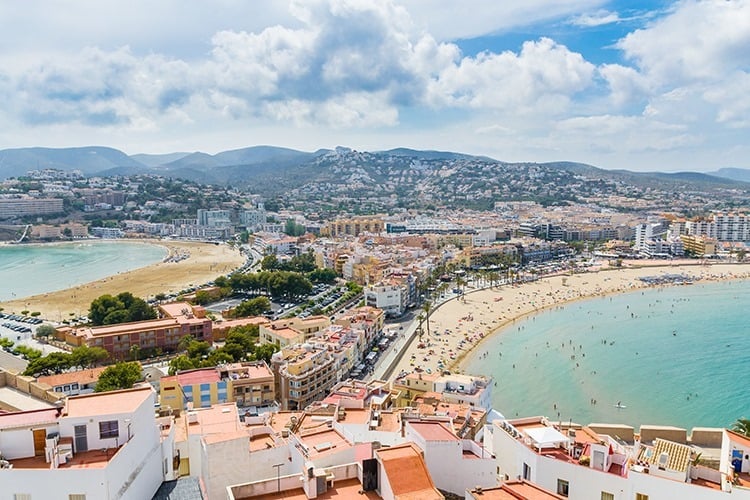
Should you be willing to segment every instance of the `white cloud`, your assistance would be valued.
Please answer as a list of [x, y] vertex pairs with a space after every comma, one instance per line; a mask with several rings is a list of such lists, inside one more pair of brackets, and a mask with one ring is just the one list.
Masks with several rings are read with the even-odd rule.
[[[623, 59], [594, 65], [586, 47], [543, 36], [524, 41], [519, 50], [486, 51], [467, 57], [452, 40], [495, 33], [553, 19], [558, 30], [564, 22], [593, 27], [635, 18], [602, 9], [611, 3], [601, 0], [530, 0], [523, 2], [424, 0], [220, 0], [211, 3], [133, 0], [127, 6], [114, 0], [97, 2], [64, 0], [64, 8], [7, 2], [0, 5], [0, 118], [6, 126], [0, 133], [0, 147], [36, 144], [40, 137], [64, 145], [98, 142], [123, 147], [132, 144], [178, 145], [173, 149], [240, 147], [260, 141], [310, 149], [340, 144], [381, 149], [403, 145], [453, 149], [521, 160], [606, 160], [610, 166], [623, 166], [616, 155], [676, 155], [681, 147], [699, 157], [694, 148], [738, 156], [747, 149], [738, 138], [750, 124], [750, 79], [746, 47], [750, 46], [750, 0], [720, 1], [679, 1], [658, 19], [627, 35], [614, 46], [622, 51]], [[81, 13], [86, 9], [98, 21], [94, 23]]]
[[610, 98], [613, 104], [618, 107], [640, 102], [650, 94], [650, 84], [647, 78], [636, 70], [632, 68], [618, 64], [603, 64], [598, 69], [598, 73], [603, 77], [610, 89]]
[[679, 2], [671, 13], [645, 28], [634, 31], [618, 42], [617, 46], [624, 51], [625, 56], [636, 64], [640, 70], [657, 84], [667, 85], [692, 82], [698, 80], [721, 80], [729, 72], [748, 69], [747, 49], [750, 45], [750, 0], [725, 1], [717, 0], [688, 1]]
[[440, 41], [473, 38], [502, 32], [522, 26], [527, 26], [549, 20], [565, 18], [580, 12], [593, 10], [607, 3], [607, 0], [529, 0], [519, 1], [473, 0], [458, 1], [452, 0], [402, 0], [415, 22]]
[[433, 105], [467, 106], [473, 108], [504, 110], [515, 114], [534, 111], [555, 114], [566, 109], [572, 96], [589, 86], [592, 82], [594, 67], [579, 54], [575, 53], [547, 38], [543, 38], [538, 41], [525, 42], [519, 55], [508, 51], [499, 54], [484, 52], [473, 58], [469, 57], [462, 59], [459, 64], [447, 67], [431, 85], [429, 99]]
[[614, 23], [621, 21], [620, 16], [615, 12], [610, 12], [603, 9], [592, 14], [583, 14], [572, 17], [569, 21], [569, 24], [582, 27], [594, 27]]

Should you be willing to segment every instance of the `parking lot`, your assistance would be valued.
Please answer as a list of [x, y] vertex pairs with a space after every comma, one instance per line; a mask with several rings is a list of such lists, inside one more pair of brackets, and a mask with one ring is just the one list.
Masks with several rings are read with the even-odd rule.
[[[24, 345], [41, 351], [45, 355], [55, 351], [63, 351], [60, 349], [48, 344], [39, 342], [34, 336], [34, 332], [38, 326], [44, 323], [42, 319], [12, 314], [0, 313], [0, 336], [12, 340], [15, 345]], [[12, 354], [5, 352], [6, 356], [0, 359], [0, 367], [12, 368], [2, 360], [4, 360]]]

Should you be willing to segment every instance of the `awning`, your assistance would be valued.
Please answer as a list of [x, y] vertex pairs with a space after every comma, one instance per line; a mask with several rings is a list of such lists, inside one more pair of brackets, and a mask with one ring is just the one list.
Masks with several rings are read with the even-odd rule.
[[526, 429], [524, 431], [534, 442], [534, 446], [538, 448], [546, 448], [555, 447], [560, 443], [568, 443], [569, 438], [552, 427], [541, 427]]

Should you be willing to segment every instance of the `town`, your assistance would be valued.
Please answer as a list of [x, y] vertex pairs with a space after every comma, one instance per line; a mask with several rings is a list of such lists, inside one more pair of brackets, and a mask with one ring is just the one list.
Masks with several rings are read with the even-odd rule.
[[[720, 205], [694, 216], [696, 206], [665, 212], [589, 200], [549, 206], [535, 201], [495, 201], [490, 210], [451, 207], [422, 211], [382, 206], [369, 215], [343, 211], [322, 216], [318, 205], [292, 207], [238, 190], [152, 177], [85, 178], [78, 173], [44, 170], [4, 182], [0, 210], [5, 238], [14, 242], [117, 240], [200, 241], [229, 247], [243, 255], [244, 264], [205, 283], [137, 299], [125, 290], [81, 306], [88, 313], [56, 318], [4, 306], [0, 366], [0, 498], [230, 498], [559, 498], [644, 499], [681, 495], [691, 498], [750, 497], [750, 437], [736, 429], [565, 422], [557, 414], [508, 417], [492, 405], [492, 391], [502, 391], [505, 381], [456, 369], [458, 359], [485, 335], [484, 330], [462, 340], [453, 352], [433, 345], [447, 332], [430, 331], [437, 309], [495, 289], [515, 290], [553, 275], [563, 284], [601, 268], [620, 269], [624, 262], [684, 263], [699, 269], [707, 263], [743, 263], [750, 234], [749, 216]], [[690, 282], [697, 277], [685, 274], [653, 277], [641, 276], [643, 286]], [[191, 255], [171, 251], [163, 263], [178, 266]]]

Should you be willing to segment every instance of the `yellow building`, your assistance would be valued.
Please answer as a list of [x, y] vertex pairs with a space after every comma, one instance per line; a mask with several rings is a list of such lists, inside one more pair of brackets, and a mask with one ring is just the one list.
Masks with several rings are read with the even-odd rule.
[[697, 256], [715, 255], [717, 251], [717, 241], [712, 238], [708, 238], [704, 236], [682, 235], [680, 237], [684, 247], [685, 252]]
[[382, 233], [385, 229], [385, 225], [381, 216], [363, 216], [346, 219], [341, 219], [329, 222], [321, 230], [321, 234], [333, 237], [350, 236], [357, 236], [363, 233]]
[[252, 362], [228, 364], [217, 368], [222, 379], [231, 381], [229, 392], [231, 401], [235, 402], [238, 406], [268, 406], [273, 405], [276, 399], [274, 374], [264, 361], [256, 361]]
[[399, 407], [403, 407], [410, 406], [415, 399], [429, 392], [434, 392], [434, 383], [441, 375], [437, 373], [430, 374], [424, 373], [409, 373], [402, 377], [395, 379], [392, 383], [392, 390], [399, 395], [395, 404]]
[[270, 343], [282, 347], [305, 342], [319, 332], [328, 327], [331, 323], [329, 318], [325, 316], [311, 316], [307, 318], [294, 317], [281, 319], [271, 322], [259, 325], [259, 336], [261, 343]]
[[231, 401], [232, 387], [232, 379], [223, 380], [215, 367], [182, 371], [173, 376], [162, 377], [160, 381], [160, 404], [162, 408], [182, 409], [189, 406], [196, 407], [208, 407], [217, 404]]

